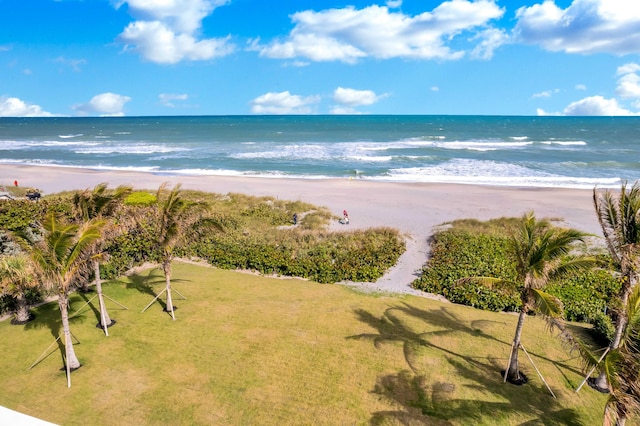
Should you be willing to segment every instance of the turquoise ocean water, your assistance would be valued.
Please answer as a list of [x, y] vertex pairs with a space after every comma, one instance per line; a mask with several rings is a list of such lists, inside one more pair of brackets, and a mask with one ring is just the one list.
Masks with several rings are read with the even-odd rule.
[[640, 179], [640, 117], [521, 117], [483, 116], [314, 116], [232, 116], [81, 118], [0, 118], [0, 164], [20, 164], [114, 170], [127, 170], [176, 175], [230, 175], [303, 178], [349, 178], [409, 182], [440, 182], [521, 186], [591, 188], [595, 186], [618, 187], [622, 180], [633, 181]]

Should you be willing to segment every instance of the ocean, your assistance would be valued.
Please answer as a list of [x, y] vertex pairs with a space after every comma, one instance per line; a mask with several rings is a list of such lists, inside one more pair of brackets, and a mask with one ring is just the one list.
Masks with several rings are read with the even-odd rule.
[[324, 178], [343, 178], [403, 182], [429, 182], [532, 187], [565, 187], [570, 188], [619, 187], [622, 181], [640, 180], [640, 117], [540, 117], [500, 116], [310, 115], [306, 116], [219, 116], [0, 118], [0, 164], [19, 164], [41, 166], [137, 171], [168, 175], [219, 175], [315, 179]]

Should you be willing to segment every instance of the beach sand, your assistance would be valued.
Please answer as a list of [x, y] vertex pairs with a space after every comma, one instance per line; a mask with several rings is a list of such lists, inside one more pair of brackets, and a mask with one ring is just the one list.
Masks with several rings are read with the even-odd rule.
[[20, 186], [37, 188], [45, 195], [62, 191], [92, 188], [99, 183], [108, 183], [111, 188], [126, 183], [138, 189], [156, 190], [164, 181], [171, 186], [180, 183], [184, 189], [192, 189], [224, 194], [229, 193], [240, 193], [259, 196], [270, 196], [280, 199], [307, 202], [328, 208], [339, 217], [346, 208], [351, 220], [349, 225], [341, 225], [336, 221], [331, 225], [332, 229], [350, 229], [386, 226], [399, 229], [407, 238], [407, 250], [396, 266], [376, 283], [346, 283], [374, 290], [431, 296], [410, 288], [410, 284], [418, 275], [428, 256], [428, 240], [436, 226], [455, 219], [470, 218], [485, 220], [493, 218], [519, 216], [532, 209], [539, 218], [562, 219], [565, 226], [571, 227], [600, 236], [601, 232], [592, 203], [592, 191], [579, 189], [499, 187], [447, 184], [382, 182], [354, 179], [296, 179], [208, 176], [182, 176], [116, 171], [98, 171], [86, 169], [1, 165], [0, 184], [11, 185], [16, 179]]

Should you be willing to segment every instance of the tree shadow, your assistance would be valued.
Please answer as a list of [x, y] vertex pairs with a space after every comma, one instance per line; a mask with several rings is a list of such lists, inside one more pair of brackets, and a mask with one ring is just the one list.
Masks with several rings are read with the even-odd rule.
[[[166, 303], [160, 296], [164, 290], [164, 286], [158, 293], [154, 288], [154, 286], [160, 284], [165, 285], [165, 278], [162, 269], [156, 267], [142, 272], [129, 275], [126, 278], [127, 280], [125, 284], [127, 289], [134, 289], [140, 292], [140, 293], [149, 295], [152, 299], [154, 303], [159, 303], [164, 312], [168, 312]], [[177, 283], [185, 282], [185, 280], [171, 278], [171, 282], [172, 286]], [[172, 291], [184, 298], [180, 292], [174, 288]], [[174, 310], [177, 309], [174, 305]]]
[[89, 306], [93, 312], [98, 322], [99, 326], [101, 322], [100, 316], [101, 317], [99, 309], [97, 309], [93, 302], [93, 300], [97, 299], [97, 294], [89, 292], [84, 292], [80, 291], [76, 293], [80, 296], [80, 297], [85, 303], [77, 310], [71, 313], [70, 314], [70, 319], [75, 317], [81, 314], [86, 306]]
[[127, 276], [126, 279], [125, 285], [127, 289], [133, 289], [139, 291], [140, 293], [149, 295], [155, 298], [156, 294], [153, 285], [160, 283], [164, 283], [164, 276], [161, 270], [156, 267], [143, 271], [140, 273], [135, 273]]
[[[346, 337], [350, 339], [360, 339], [371, 340], [377, 348], [388, 342], [402, 344], [404, 358], [410, 370], [403, 370], [396, 374], [379, 377], [373, 391], [401, 408], [394, 411], [375, 412], [370, 420], [371, 424], [383, 424], [391, 420], [404, 424], [428, 423], [445, 425], [452, 421], [470, 424], [489, 421], [518, 413], [529, 415], [537, 412], [539, 424], [552, 425], [580, 425], [577, 412], [572, 409], [562, 409], [557, 400], [552, 397], [542, 385], [537, 386], [530, 383], [527, 387], [514, 389], [513, 385], [503, 384], [497, 359], [458, 353], [446, 347], [434, 343], [435, 338], [462, 332], [472, 338], [486, 340], [486, 345], [504, 345], [509, 347], [512, 343], [503, 341], [485, 333], [482, 328], [494, 321], [480, 320], [462, 320], [445, 307], [426, 311], [405, 303], [388, 308], [379, 318], [364, 310], [355, 310], [356, 314], [361, 321], [375, 329], [378, 333], [368, 333]], [[458, 375], [464, 378], [465, 388], [499, 396], [499, 402], [454, 398], [455, 394], [464, 393], [462, 389], [456, 392], [456, 384], [429, 380], [430, 371], [419, 368], [422, 348], [431, 348], [445, 353], [445, 358], [456, 370]], [[429, 325], [430, 331], [424, 332], [415, 331], [409, 324], [410, 318]], [[543, 407], [528, 401], [544, 398], [548, 397]]]
[[[54, 301], [37, 307], [38, 313], [36, 320], [30, 322], [25, 325], [25, 330], [48, 329], [53, 339], [51, 343], [38, 358], [34, 358], [33, 364], [28, 368], [30, 369], [38, 365], [57, 352], [60, 354], [62, 364], [66, 366], [65, 355], [66, 355], [62, 333], [62, 320], [58, 302]], [[69, 323], [70, 327], [75, 323], [81, 322], [82, 318], [80, 315], [74, 316], [69, 315]], [[75, 345], [81, 344], [72, 332], [71, 336]], [[70, 306], [76, 297], [70, 295], [69, 300]]]

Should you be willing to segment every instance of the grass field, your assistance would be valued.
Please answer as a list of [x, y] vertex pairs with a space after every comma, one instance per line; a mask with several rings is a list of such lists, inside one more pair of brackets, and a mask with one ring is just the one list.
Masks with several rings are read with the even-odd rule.
[[[83, 367], [72, 373], [72, 387], [67, 389], [61, 349], [57, 343], [45, 352], [59, 334], [60, 325], [57, 302], [36, 308], [36, 320], [24, 326], [11, 326], [7, 320], [0, 323], [0, 384], [0, 405], [55, 423], [67, 425], [269, 425], [304, 424], [325, 425], [379, 424], [600, 425], [606, 397], [585, 386], [578, 394], [574, 390], [583, 379], [575, 356], [567, 352], [539, 318], [527, 318], [522, 342], [558, 398], [552, 397], [523, 352], [520, 359], [530, 384], [519, 386], [502, 383], [500, 372], [506, 365], [517, 316], [482, 311], [412, 296], [362, 294], [340, 285], [321, 285], [301, 280], [268, 278], [176, 262], [172, 283], [187, 300], [175, 299], [177, 321], [172, 321], [159, 302], [140, 313], [164, 284], [160, 270], [153, 269], [103, 285], [105, 294], [128, 307], [128, 311], [107, 300], [111, 317], [117, 321], [106, 337], [96, 326], [97, 314], [88, 304], [72, 319], [71, 328], [79, 343], [74, 347]], [[70, 312], [78, 311], [92, 295], [73, 294]], [[44, 351], [45, 358], [29, 369]]]

